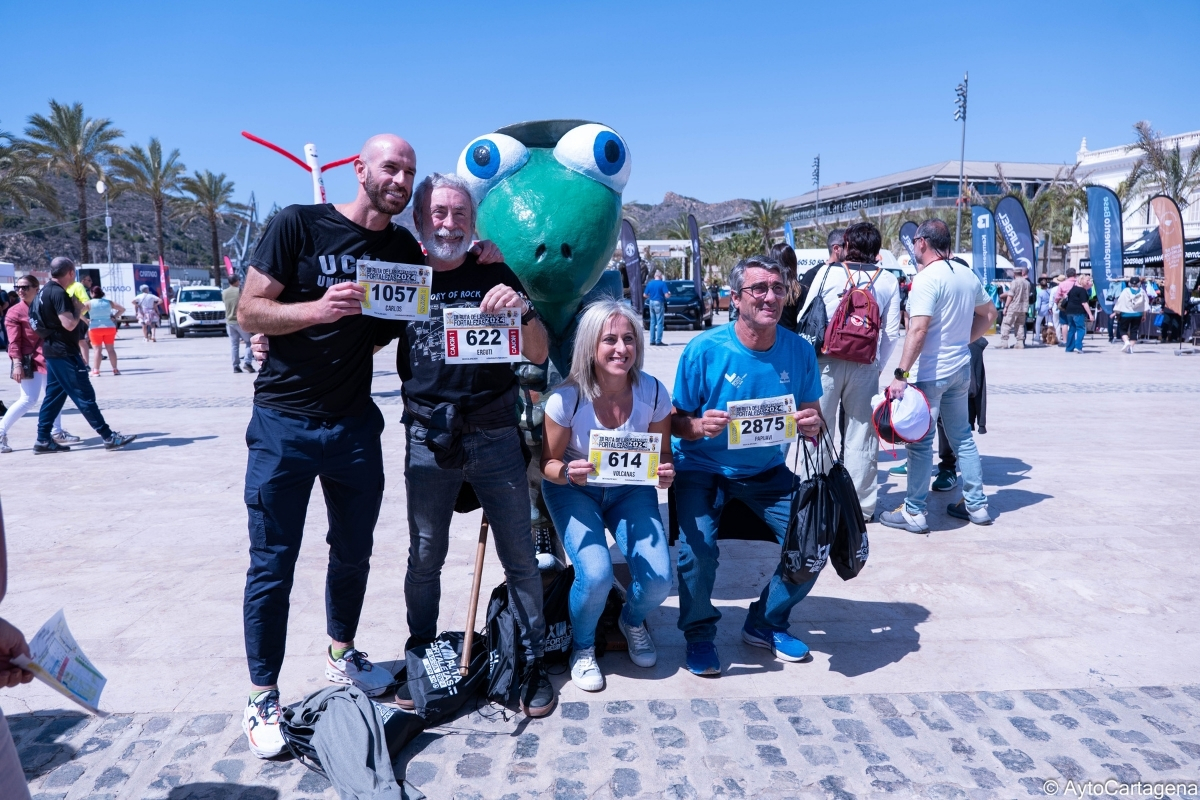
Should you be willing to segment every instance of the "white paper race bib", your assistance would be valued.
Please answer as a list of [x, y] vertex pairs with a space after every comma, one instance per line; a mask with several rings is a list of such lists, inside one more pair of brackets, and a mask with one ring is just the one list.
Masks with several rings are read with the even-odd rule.
[[429, 301], [433, 270], [425, 266], [365, 260], [359, 259], [357, 263], [357, 281], [366, 292], [362, 305], [364, 315], [388, 320], [423, 320], [429, 318]]
[[605, 483], [636, 485], [658, 485], [658, 469], [662, 435], [657, 433], [624, 432], [604, 430], [591, 430], [589, 442], [589, 459], [595, 470], [595, 476], [589, 480]]
[[735, 449], [781, 445], [796, 441], [797, 431], [794, 415], [796, 411], [794, 398], [791, 394], [777, 397], [744, 401], [728, 401], [727, 408], [730, 418], [728, 429], [728, 448]]
[[445, 363], [456, 363], [519, 362], [523, 360], [521, 353], [521, 323], [519, 310], [508, 308], [485, 314], [478, 308], [446, 308], [444, 313]]

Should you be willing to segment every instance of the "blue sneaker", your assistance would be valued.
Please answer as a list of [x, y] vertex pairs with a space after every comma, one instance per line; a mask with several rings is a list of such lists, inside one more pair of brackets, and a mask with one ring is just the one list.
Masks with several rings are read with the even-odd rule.
[[791, 662], [803, 662], [811, 660], [809, 648], [804, 642], [783, 631], [772, 631], [750, 627], [748, 621], [742, 631], [743, 640], [748, 644], [770, 650], [779, 659]]
[[686, 667], [693, 674], [703, 676], [715, 676], [721, 674], [721, 663], [714, 644], [710, 642], [687, 643], [686, 652]]

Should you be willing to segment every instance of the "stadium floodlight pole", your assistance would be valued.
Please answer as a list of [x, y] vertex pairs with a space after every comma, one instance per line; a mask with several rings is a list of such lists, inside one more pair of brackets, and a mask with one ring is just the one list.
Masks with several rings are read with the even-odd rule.
[[967, 116], [968, 73], [964, 72], [964, 81], [956, 87], [956, 108], [954, 119], [962, 122], [962, 128], [960, 154], [960, 171], [958, 191], [955, 237], [955, 248], [956, 252], [961, 250], [961, 220], [964, 197], [965, 147], [966, 120]]
[[813, 170], [812, 172], [813, 182], [816, 187], [813, 222], [815, 227], [817, 223], [817, 217], [819, 213], [820, 168], [820, 155], [818, 154], [813, 161]]
[[326, 194], [322, 176], [324, 171], [353, 162], [357, 155], [341, 159], [322, 166], [319, 162], [315, 145], [310, 143], [306, 144], [304, 149], [305, 160], [300, 159], [281, 147], [243, 130], [242, 135], [246, 138], [276, 152], [292, 161], [302, 168], [310, 172], [312, 178], [314, 198], [314, 204], [322, 204], [326, 202]]

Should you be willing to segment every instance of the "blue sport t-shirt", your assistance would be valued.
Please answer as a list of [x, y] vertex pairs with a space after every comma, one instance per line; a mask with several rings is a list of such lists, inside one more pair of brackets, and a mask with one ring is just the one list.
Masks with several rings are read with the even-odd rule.
[[[811, 345], [795, 333], [779, 327], [774, 345], [767, 351], [754, 351], [741, 344], [734, 332], [734, 324], [728, 324], [703, 333], [690, 342], [682, 355], [676, 377], [674, 404], [681, 412], [700, 417], [707, 410], [726, 410], [728, 401], [761, 399], [792, 394], [797, 404], [819, 401], [822, 391], [815, 353]], [[727, 449], [727, 434], [691, 441], [673, 437], [674, 466], [677, 471], [699, 471], [717, 473], [733, 478], [747, 478], [784, 463], [783, 448], [778, 446], [735, 449]]]
[[645, 288], [644, 293], [650, 301], [665, 302], [669, 290], [665, 281], [656, 279], [648, 282]]

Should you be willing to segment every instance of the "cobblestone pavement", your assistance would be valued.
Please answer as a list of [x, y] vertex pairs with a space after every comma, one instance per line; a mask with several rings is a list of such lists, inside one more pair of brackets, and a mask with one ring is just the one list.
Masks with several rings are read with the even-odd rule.
[[[547, 720], [473, 714], [422, 734], [396, 759], [396, 769], [431, 798], [669, 798], [828, 798], [835, 800], [878, 797], [985, 798], [1045, 796], [1048, 780], [1063, 794], [1068, 781], [1175, 782], [1200, 780], [1200, 685], [1125, 689], [708, 699], [566, 702]], [[235, 714], [137, 714], [98, 719], [78, 715], [22, 714], [10, 719], [35, 800], [124, 797], [268, 800], [284, 797], [337, 797], [325, 779], [290, 760], [260, 761], [249, 754]]]

